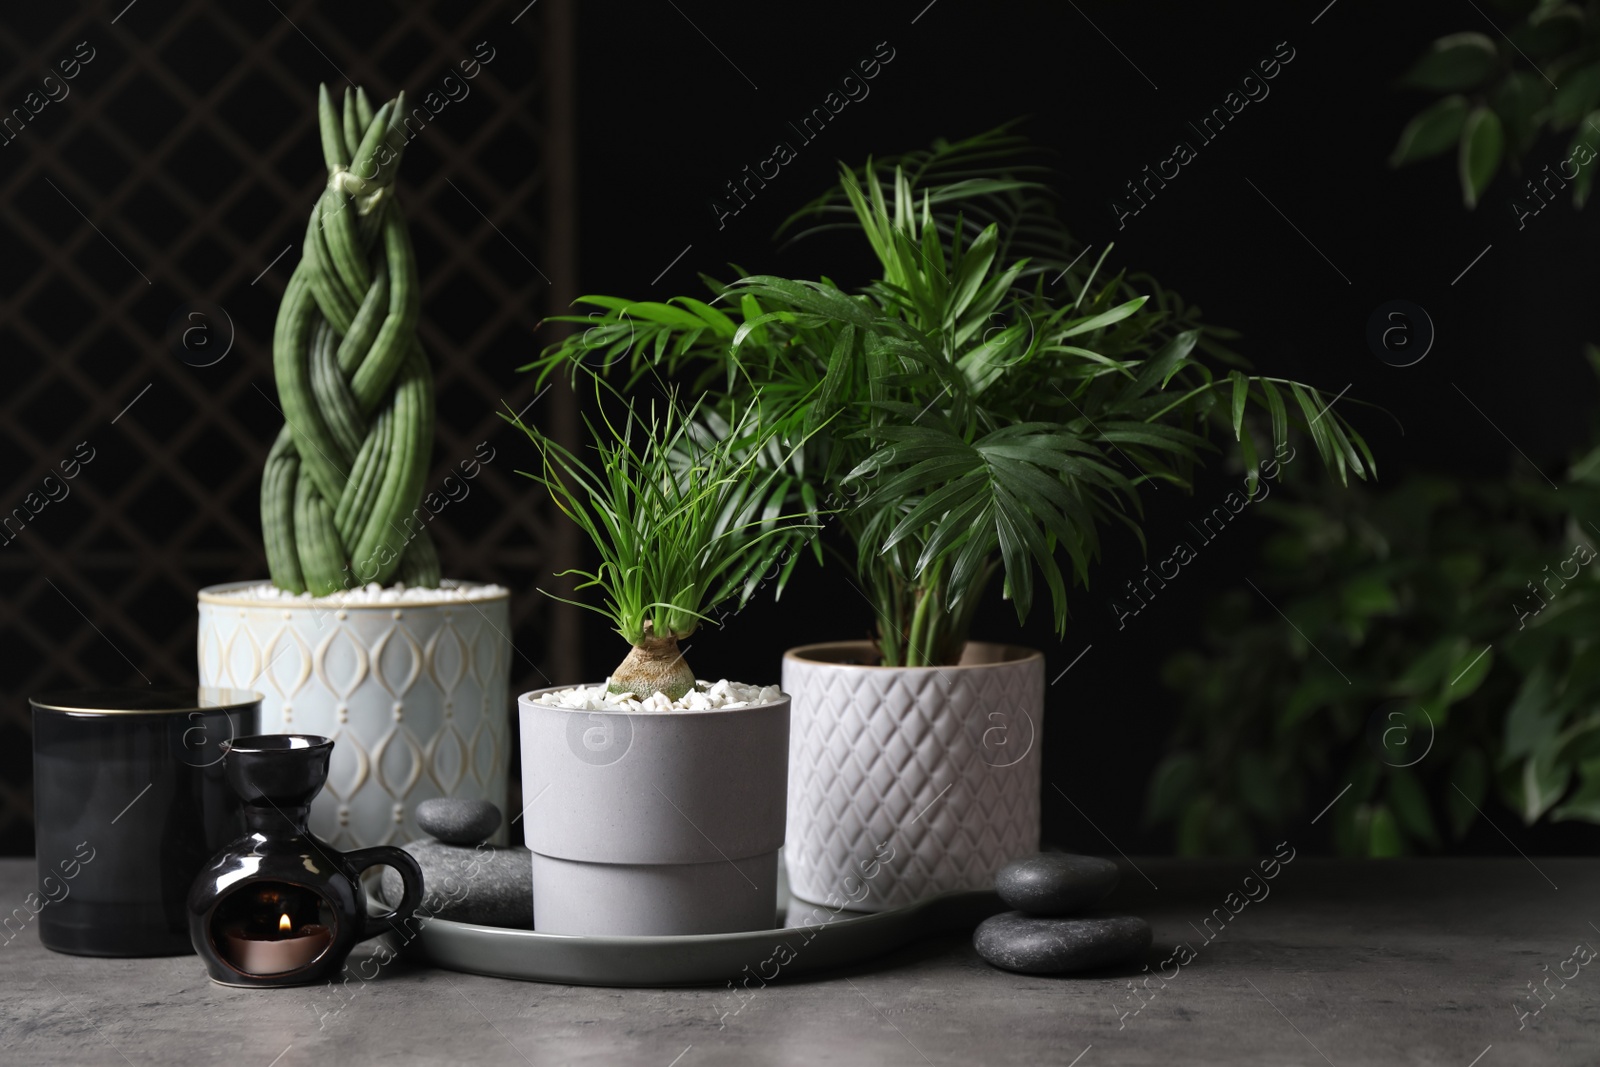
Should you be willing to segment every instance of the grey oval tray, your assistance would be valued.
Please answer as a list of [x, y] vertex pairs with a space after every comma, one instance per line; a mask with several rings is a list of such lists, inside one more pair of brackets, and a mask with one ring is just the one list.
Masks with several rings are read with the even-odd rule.
[[[753, 989], [778, 979], [864, 961], [931, 935], [966, 930], [1006, 907], [992, 891], [961, 891], [930, 897], [901, 908], [873, 913], [841, 911], [822, 924], [785, 925], [790, 914], [808, 915], [814, 906], [827, 915], [832, 909], [791, 898], [780, 879], [777, 928], [710, 935], [637, 937], [595, 937], [549, 934], [530, 929], [501, 928], [436, 919], [422, 923], [401, 949], [409, 958], [448, 969], [495, 977], [566, 984], [636, 987], [733, 984]], [[372, 900], [374, 910], [389, 910]]]

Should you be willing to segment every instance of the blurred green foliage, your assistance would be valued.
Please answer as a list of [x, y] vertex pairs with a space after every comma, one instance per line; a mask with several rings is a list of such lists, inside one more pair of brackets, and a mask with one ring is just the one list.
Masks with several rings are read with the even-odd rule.
[[1456, 151], [1458, 176], [1466, 205], [1473, 208], [1504, 163], [1515, 167], [1544, 131], [1575, 131], [1564, 160], [1552, 159], [1544, 169], [1529, 167], [1530, 178], [1540, 184], [1531, 196], [1550, 195], [1570, 181], [1575, 204], [1581, 208], [1589, 193], [1596, 168], [1587, 166], [1600, 136], [1600, 3], [1579, 4], [1549, 0], [1486, 0], [1479, 13], [1505, 32], [1470, 30], [1438, 38], [1404, 77], [1402, 85], [1441, 96], [1406, 124], [1390, 160], [1396, 167]]
[[[1151, 823], [1174, 825], [1180, 854], [1254, 855], [1288, 825], [1315, 815], [1348, 783], [1352, 784], [1324, 816], [1339, 854], [1385, 856], [1445, 849], [1496, 798], [1530, 824], [1542, 820], [1600, 820], [1600, 444], [1600, 424], [1555, 488], [1526, 466], [1507, 479], [1491, 471], [1474, 480], [1416, 476], [1383, 490], [1356, 485], [1298, 490], [1304, 475], [1287, 467], [1284, 491], [1258, 506], [1278, 527], [1266, 543], [1254, 590], [1243, 584], [1214, 603], [1199, 649], [1182, 651], [1163, 665], [1164, 680], [1184, 701], [1170, 751], [1151, 779], [1146, 810]], [[1590, 348], [1590, 360], [1600, 376], [1600, 352]]]

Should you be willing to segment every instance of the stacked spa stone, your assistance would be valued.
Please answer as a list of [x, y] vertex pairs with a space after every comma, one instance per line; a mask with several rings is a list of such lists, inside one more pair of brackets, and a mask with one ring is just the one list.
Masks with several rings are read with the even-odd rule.
[[1144, 919], [1129, 916], [1079, 914], [1103, 900], [1119, 882], [1119, 872], [1114, 863], [1101, 858], [1046, 852], [1010, 863], [997, 874], [996, 889], [1002, 900], [1014, 910], [991, 917], [978, 926], [973, 937], [976, 950], [988, 962], [1001, 969], [1030, 974], [1055, 974], [1110, 966], [1142, 955], [1151, 945], [1152, 931]]
[[[418, 825], [434, 839], [420, 840], [402, 846], [417, 860], [424, 874], [424, 903], [417, 913], [452, 921], [502, 927], [525, 928], [530, 926], [532, 891], [531, 853], [524, 846], [504, 847], [487, 844], [487, 839], [499, 827], [503, 814], [488, 800], [437, 798], [420, 802], [414, 811]], [[382, 878], [383, 897], [392, 905], [401, 899], [403, 887], [398, 872], [385, 867]]]

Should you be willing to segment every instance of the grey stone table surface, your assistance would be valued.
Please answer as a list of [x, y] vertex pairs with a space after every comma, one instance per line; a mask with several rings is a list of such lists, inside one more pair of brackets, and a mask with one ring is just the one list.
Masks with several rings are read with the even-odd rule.
[[[1123, 882], [1107, 904], [1149, 919], [1156, 935], [1147, 961], [1110, 972], [1055, 978], [1010, 975], [980, 961], [966, 936], [939, 937], [849, 970], [758, 987], [740, 997], [728, 989], [612, 989], [549, 985], [484, 978], [395, 962], [367, 968], [344, 987], [253, 991], [214, 986], [193, 957], [110, 960], [70, 957], [45, 951], [30, 928], [0, 947], [0, 1064], [222, 1064], [257, 1067], [327, 1064], [642, 1065], [646, 1067], [771, 1064], [900, 1065], [1014, 1064], [1095, 1067], [1108, 1064], [1355, 1065], [1425, 1064], [1452, 1067], [1600, 1063], [1600, 965], [1587, 969], [1600, 933], [1600, 859], [1532, 858], [1343, 862], [1297, 856], [1264, 879], [1257, 863], [1144, 859], [1122, 862]], [[34, 883], [31, 860], [0, 860], [0, 913], [20, 905]]]

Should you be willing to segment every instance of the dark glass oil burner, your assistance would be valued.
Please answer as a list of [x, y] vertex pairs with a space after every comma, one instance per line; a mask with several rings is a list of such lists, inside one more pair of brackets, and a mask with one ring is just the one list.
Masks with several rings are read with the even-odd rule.
[[[411, 915], [423, 901], [423, 875], [416, 861], [400, 847], [381, 846], [341, 853], [313, 835], [306, 826], [311, 801], [325, 784], [333, 741], [310, 735], [266, 735], [236, 739], [223, 762], [228, 782], [243, 802], [246, 834], [219, 852], [196, 879], [188, 899], [190, 939], [214, 982], [233, 986], [276, 987], [316, 983], [340, 971], [355, 944], [389, 930], [391, 920]], [[401, 905], [390, 915], [369, 916], [360, 879], [363, 869], [381, 865], [396, 869], [405, 886]]]

